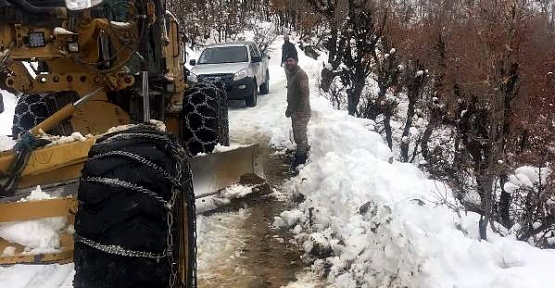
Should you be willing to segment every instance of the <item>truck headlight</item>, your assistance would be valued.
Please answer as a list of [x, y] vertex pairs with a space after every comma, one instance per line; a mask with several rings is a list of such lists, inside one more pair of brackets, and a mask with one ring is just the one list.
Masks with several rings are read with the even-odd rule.
[[189, 81], [192, 82], [196, 83], [198, 82], [198, 78], [197, 75], [191, 72], [189, 76]]
[[244, 78], [248, 77], [248, 70], [246, 69], [242, 69], [234, 74], [233, 80], [236, 81], [240, 80]]
[[82, 10], [86, 9], [91, 8], [102, 3], [104, 1], [102, 0], [65, 0], [67, 9], [70, 10]]

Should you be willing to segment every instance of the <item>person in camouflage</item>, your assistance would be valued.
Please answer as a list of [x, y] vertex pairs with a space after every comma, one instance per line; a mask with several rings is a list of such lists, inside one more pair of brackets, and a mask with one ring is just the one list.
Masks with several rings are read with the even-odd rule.
[[290, 57], [285, 60], [285, 64], [287, 75], [287, 101], [288, 105], [285, 114], [286, 117], [291, 118], [294, 137], [294, 140], [297, 146], [295, 156], [292, 165], [293, 169], [302, 164], [305, 164], [308, 157], [308, 152], [309, 148], [307, 136], [307, 126], [311, 117], [310, 96], [309, 81], [306, 72], [299, 67], [296, 58]]

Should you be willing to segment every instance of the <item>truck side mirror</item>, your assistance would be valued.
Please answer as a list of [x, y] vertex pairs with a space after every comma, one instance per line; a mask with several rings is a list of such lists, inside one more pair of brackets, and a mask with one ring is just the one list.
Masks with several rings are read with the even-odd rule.
[[191, 59], [189, 62], [189, 63], [191, 66], [195, 66], [196, 64], [196, 60], [195, 59]]
[[3, 96], [1, 92], [0, 94], [0, 113], [3, 113], [5, 110], [4, 102], [3, 100]]
[[253, 56], [252, 59], [252, 63], [257, 63], [262, 62], [262, 57], [258, 56]]

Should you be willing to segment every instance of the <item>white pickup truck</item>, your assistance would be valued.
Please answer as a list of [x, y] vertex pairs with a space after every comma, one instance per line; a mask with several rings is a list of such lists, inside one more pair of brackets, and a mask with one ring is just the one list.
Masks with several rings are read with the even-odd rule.
[[252, 107], [256, 106], [258, 93], [263, 94], [269, 93], [269, 84], [270, 78], [268, 66], [268, 61], [270, 57], [261, 53], [257, 45], [253, 42], [240, 42], [236, 43], [215, 44], [209, 46], [203, 51], [198, 60], [190, 59], [190, 65], [194, 67], [190, 70], [189, 81], [194, 83], [220, 81], [224, 81], [229, 100], [245, 100], [247, 106]]

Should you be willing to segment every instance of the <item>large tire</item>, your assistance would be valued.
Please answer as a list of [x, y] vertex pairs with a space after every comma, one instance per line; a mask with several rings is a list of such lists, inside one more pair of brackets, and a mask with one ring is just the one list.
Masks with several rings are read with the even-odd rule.
[[[195, 205], [190, 170], [185, 152], [173, 137], [150, 126], [138, 125], [131, 129], [106, 135], [97, 141], [89, 153], [89, 160], [84, 166], [78, 193], [79, 206], [75, 221], [75, 247], [74, 260], [76, 273], [73, 284], [75, 288], [120, 288], [173, 287], [170, 283], [175, 280], [180, 281], [184, 287], [196, 287]], [[171, 262], [185, 265], [177, 267]], [[177, 275], [178, 271], [187, 271]]]
[[245, 98], [246, 106], [250, 107], [254, 107], [257, 105], [258, 95], [258, 87], [256, 82], [254, 82], [253, 89], [253, 90], [249, 96], [247, 96], [246, 100]]
[[270, 75], [268, 70], [266, 70], [266, 74], [265, 81], [260, 87], [260, 93], [261, 95], [265, 95], [269, 93], [269, 87], [270, 79]]
[[46, 101], [44, 96], [38, 94], [20, 95], [15, 108], [12, 130], [12, 138], [17, 139], [20, 134], [27, 131], [43, 121], [51, 115]]
[[225, 91], [216, 85], [209, 83], [200, 83], [187, 90], [185, 94], [182, 113], [181, 135], [183, 135], [183, 139], [184, 145], [191, 156], [197, 155], [199, 153], [211, 153], [217, 144], [229, 145], [229, 129], [228, 118], [227, 95]]

